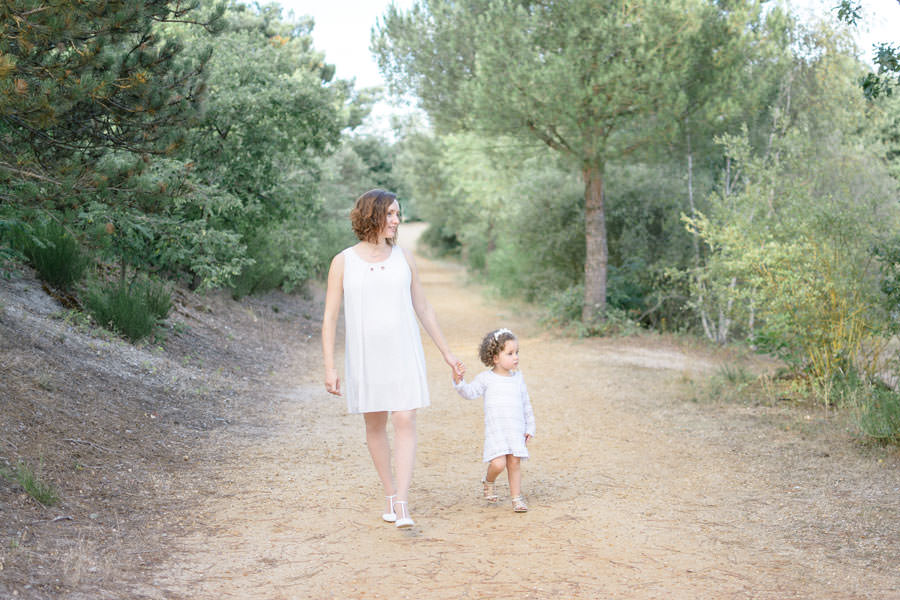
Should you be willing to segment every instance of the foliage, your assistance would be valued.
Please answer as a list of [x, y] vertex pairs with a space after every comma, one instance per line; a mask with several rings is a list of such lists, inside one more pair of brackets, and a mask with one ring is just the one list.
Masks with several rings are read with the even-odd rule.
[[900, 93], [891, 97], [881, 99], [870, 104], [872, 120], [877, 132], [878, 145], [882, 150], [881, 156], [891, 174], [896, 180], [900, 181]]
[[[587, 322], [603, 315], [606, 303], [608, 248], [604, 209], [607, 165], [668, 140], [679, 120], [705, 103], [688, 106], [684, 91], [697, 74], [732, 66], [734, 60], [754, 61], [755, 26], [761, 14], [754, 2], [749, 10], [705, 10], [711, 6], [689, 0], [678, 2], [522, 2], [471, 0], [464, 2], [422, 1], [405, 13], [391, 6], [372, 38], [382, 71], [396, 89], [416, 93], [440, 132], [470, 130], [489, 136], [507, 136], [541, 142], [562, 156], [570, 169], [581, 176], [584, 193], [585, 266], [583, 316]], [[740, 52], [726, 51], [727, 39], [744, 38], [735, 32], [748, 32]], [[723, 59], [696, 69], [693, 58], [714, 55]], [[709, 36], [703, 32], [721, 22], [729, 36]], [[448, 239], [448, 231], [434, 237]]]
[[166, 319], [172, 310], [172, 287], [165, 282], [148, 278], [139, 284], [148, 311], [158, 322]]
[[419, 126], [410, 126], [403, 132], [403, 136], [399, 142], [393, 170], [402, 181], [413, 205], [415, 216], [421, 218], [430, 225], [424, 233], [421, 240], [439, 255], [455, 255], [459, 253], [461, 245], [456, 233], [457, 223], [451, 217], [454, 206], [453, 198], [449, 191], [449, 180], [450, 172], [445, 172], [442, 162], [445, 150], [445, 141]]
[[342, 129], [358, 125], [371, 106], [372, 93], [354, 91], [348, 81], [333, 80], [334, 69], [312, 46], [312, 20], [287, 21], [277, 5], [247, 6], [236, 1], [200, 0], [176, 4], [165, 0], [116, 1], [98, 4], [65, 3], [31, 11], [31, 2], [14, 1], [0, 8], [0, 71], [0, 197], [22, 206], [38, 207], [53, 218], [82, 227], [84, 244], [94, 257], [118, 264], [121, 282], [140, 272], [154, 272], [204, 288], [230, 286], [245, 270], [277, 259], [253, 254], [266, 236], [279, 245], [281, 263], [264, 269], [287, 289], [321, 269], [323, 240], [318, 239], [316, 225], [323, 207], [317, 192], [321, 160], [335, 150]]
[[48, 507], [56, 504], [59, 500], [59, 496], [57, 491], [53, 485], [45, 480], [31, 467], [27, 463], [20, 461], [12, 469], [4, 468], [0, 468], [0, 476], [17, 483], [23, 488], [28, 495], [43, 505]]
[[579, 283], [567, 288], [550, 292], [544, 302], [546, 309], [546, 314], [543, 320], [547, 324], [555, 327], [580, 322], [583, 297], [583, 285]]
[[853, 57], [853, 43], [846, 34], [821, 24], [798, 32], [797, 53], [792, 69], [785, 74], [777, 102], [770, 108], [771, 127], [763, 145], [753, 141], [746, 127], [741, 135], [720, 137], [727, 149], [725, 167], [717, 192], [707, 198], [706, 216], [687, 219], [692, 232], [703, 236], [707, 250], [704, 263], [693, 271], [692, 303], [709, 338], [722, 343], [735, 337], [749, 336], [762, 348], [780, 354], [798, 369], [808, 369], [818, 380], [829, 380], [836, 374], [856, 367], [870, 374], [877, 361], [885, 315], [869, 247], [891, 230], [898, 216], [892, 200], [898, 192], [881, 159], [886, 153], [880, 141], [879, 112], [866, 103], [855, 84], [861, 68]]
[[860, 403], [856, 410], [856, 418], [857, 424], [863, 434], [869, 438], [880, 442], [900, 445], [900, 393], [881, 387], [875, 387]]
[[[9, 0], [0, 7], [0, 123], [0, 186], [17, 192], [9, 196], [19, 202], [64, 201], [63, 193], [90, 191], [93, 187], [93, 164], [109, 149], [120, 149], [140, 155], [164, 154], [178, 145], [185, 126], [195, 114], [203, 92], [202, 70], [209, 53], [208, 47], [192, 61], [182, 61], [182, 47], [158, 34], [162, 23], [187, 20], [196, 3], [173, 3], [168, 0], [113, 0], [101, 3], [50, 3], [37, 9], [31, 0]], [[205, 26], [214, 28], [215, 12]]]
[[582, 218], [583, 198], [580, 181], [570, 173], [553, 165], [552, 157], [540, 156], [524, 162], [512, 175], [500, 197], [500, 206], [493, 221], [488, 221], [487, 226], [490, 230], [491, 251], [484, 261], [492, 284], [504, 294], [522, 297], [529, 301], [543, 300], [556, 290], [567, 289], [583, 281], [585, 249]]
[[310, 239], [310, 230], [302, 226], [293, 226], [289, 223], [284, 223], [276, 228], [265, 231], [257, 231], [254, 238], [249, 241], [247, 253], [254, 263], [243, 268], [240, 274], [231, 281], [230, 288], [235, 298], [279, 288], [289, 292], [315, 276], [314, 265], [327, 265], [326, 255], [333, 255], [334, 246], [325, 231], [318, 231], [315, 239]]
[[171, 308], [171, 290], [163, 283], [146, 278], [136, 278], [130, 282], [118, 281], [103, 285], [94, 285], [86, 292], [85, 305], [98, 324], [109, 327], [134, 343], [150, 335], [159, 321], [164, 320]]
[[28, 235], [28, 230], [26, 226], [20, 219], [15, 216], [8, 216], [0, 212], [0, 274], [7, 277], [11, 274], [8, 269], [8, 265], [11, 261], [18, 260], [25, 260], [25, 256], [18, 250], [14, 246], [13, 240], [17, 239], [21, 240], [23, 236]]
[[[228, 266], [227, 272], [214, 273], [210, 285], [228, 285], [237, 295], [279, 287], [290, 289], [322, 269], [323, 240], [318, 225], [327, 215], [328, 198], [319, 191], [323, 166], [338, 145], [341, 128], [357, 125], [370, 108], [371, 96], [354, 92], [347, 81], [333, 80], [334, 69], [312, 45], [312, 21], [306, 17], [295, 22], [283, 19], [277, 4], [253, 8], [231, 2], [223, 17], [223, 31], [216, 36], [216, 50], [208, 65], [209, 95], [202, 120], [188, 134], [179, 158], [191, 165], [190, 174], [197, 190], [197, 199], [180, 208], [188, 219], [204, 218], [203, 235], [218, 234], [222, 243], [213, 245], [217, 253], [208, 265]], [[193, 48], [204, 34], [196, 30], [181, 28], [171, 33]], [[211, 195], [215, 203], [205, 202], [203, 198]]]
[[55, 287], [64, 290], [69, 290], [82, 279], [90, 263], [89, 259], [84, 253], [79, 243], [62, 224], [53, 219], [46, 219], [29, 227], [21, 225], [12, 236], [12, 245], [23, 254], [35, 269], [42, 280]]
[[[874, 49], [874, 62], [877, 67], [877, 72], [868, 72], [862, 80], [861, 86], [867, 98], [876, 99], [882, 96], [891, 96], [896, 88], [900, 87], [900, 46], [889, 43], [880, 43]], [[856, 26], [862, 15], [862, 3], [857, 0], [843, 0], [834, 8], [838, 20], [852, 26]]]
[[356, 239], [349, 224], [349, 213], [356, 198], [366, 191], [378, 187], [398, 194], [403, 219], [408, 220], [414, 216], [410, 198], [405, 194], [405, 186], [395, 175], [396, 164], [395, 159], [396, 147], [386, 140], [374, 135], [349, 135], [344, 137], [336, 152], [323, 160], [320, 167], [322, 178], [318, 187], [322, 210], [320, 221], [316, 222], [315, 239], [316, 243], [306, 248], [313, 255], [314, 273], [324, 272], [330, 263], [330, 259], [341, 249], [355, 243]]
[[[747, 324], [744, 331], [763, 349], [774, 352], [799, 369], [808, 370], [817, 380], [828, 381], [837, 375], [857, 368], [871, 377], [876, 366], [885, 316], [869, 251], [872, 239], [895, 225], [898, 218], [884, 171], [867, 159], [864, 149], [850, 137], [841, 139], [838, 133], [830, 146], [813, 145], [800, 128], [789, 127], [774, 139], [770, 154], [754, 156], [745, 137], [724, 138], [729, 153], [741, 167], [742, 190], [717, 199], [712, 216], [686, 220], [708, 245], [711, 253], [698, 281], [705, 283], [694, 302], [704, 302], [703, 293], [727, 298], [731, 317]], [[810, 173], [808, 164], [828, 166]]]
[[880, 287], [884, 297], [885, 310], [888, 315], [886, 326], [890, 332], [895, 334], [900, 333], [900, 237], [892, 236], [875, 244], [872, 248], [872, 255], [878, 260], [881, 275], [880, 280]]

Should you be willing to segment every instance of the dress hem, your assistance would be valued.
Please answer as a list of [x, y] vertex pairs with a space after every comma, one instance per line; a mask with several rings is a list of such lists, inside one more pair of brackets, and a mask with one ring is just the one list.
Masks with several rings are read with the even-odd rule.
[[487, 463], [496, 458], [501, 456], [512, 455], [523, 460], [528, 460], [530, 455], [520, 455], [513, 452], [503, 452], [505, 453], [500, 453], [493, 456], [489, 458], [484, 458], [482, 462]]
[[427, 408], [431, 405], [422, 405], [406, 408], [393, 408], [381, 409], [359, 410], [355, 411], [348, 409], [348, 414], [360, 414], [382, 412], [398, 412], [402, 411], [415, 410], [423, 408]]

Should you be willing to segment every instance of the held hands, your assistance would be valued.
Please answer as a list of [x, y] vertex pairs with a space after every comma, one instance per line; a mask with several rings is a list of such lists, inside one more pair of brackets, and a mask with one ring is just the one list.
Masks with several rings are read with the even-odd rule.
[[458, 383], [462, 380], [466, 370], [464, 364], [456, 357], [451, 353], [449, 353], [443, 357], [445, 361], [451, 368], [452, 376], [454, 383]]
[[326, 369], [326, 375], [325, 386], [327, 391], [331, 394], [338, 396], [342, 396], [340, 389], [340, 380], [335, 369]]

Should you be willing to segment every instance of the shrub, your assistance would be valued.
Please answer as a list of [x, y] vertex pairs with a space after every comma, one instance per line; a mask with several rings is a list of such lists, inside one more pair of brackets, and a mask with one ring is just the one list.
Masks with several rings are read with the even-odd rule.
[[[245, 296], [280, 288], [288, 292], [301, 285], [312, 276], [319, 266], [316, 262], [324, 258], [317, 251], [320, 243], [311, 233], [300, 226], [290, 225], [280, 225], [272, 228], [260, 229], [252, 233], [247, 241], [247, 256], [253, 261], [242, 267], [241, 272], [231, 280], [231, 295], [236, 299]], [[323, 228], [327, 235], [332, 234], [333, 228]], [[326, 263], [330, 264], [329, 256]]]
[[130, 283], [119, 282], [100, 288], [94, 287], [87, 292], [85, 304], [89, 312], [100, 325], [108, 327], [121, 334], [133, 342], [144, 338], [150, 335], [158, 322], [167, 316], [171, 308], [171, 291], [165, 284], [147, 279], [138, 279]]
[[865, 436], [884, 443], [900, 444], [900, 394], [892, 390], [886, 389], [874, 389], [865, 401], [860, 402], [856, 416], [857, 425]]
[[58, 500], [58, 493], [53, 485], [43, 480], [30, 466], [25, 463], [20, 461], [13, 469], [0, 469], [0, 475], [9, 480], [18, 483], [33, 498], [45, 506], [53, 506]]
[[550, 294], [546, 302], [547, 316], [545, 320], [548, 324], [568, 324], [580, 320], [582, 312], [582, 307], [584, 295], [583, 287], [583, 283], [578, 283], [567, 288]]
[[149, 311], [159, 322], [167, 318], [172, 308], [172, 290], [170, 286], [161, 281], [150, 279], [139, 281], [136, 285], [139, 289], [138, 294], [142, 294]]
[[0, 213], [0, 275], [9, 277], [9, 272], [5, 269], [7, 261], [24, 258], [20, 251], [15, 248], [12, 243], [13, 239], [17, 233], [23, 230], [24, 224], [19, 220], [15, 218], [6, 218]]
[[420, 239], [431, 251], [435, 257], [458, 256], [461, 252], [461, 244], [455, 232], [446, 230], [438, 225], [430, 224], [422, 234]]
[[13, 243], [25, 256], [38, 273], [40, 278], [54, 287], [65, 290], [71, 289], [83, 277], [90, 260], [84, 255], [78, 242], [61, 224], [54, 220], [49, 220], [33, 226], [31, 234], [22, 227], [15, 232]]

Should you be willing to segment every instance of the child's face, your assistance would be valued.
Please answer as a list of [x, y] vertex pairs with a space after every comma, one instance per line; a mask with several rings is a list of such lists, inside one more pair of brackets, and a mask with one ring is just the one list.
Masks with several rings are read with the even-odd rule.
[[503, 371], [508, 372], [516, 370], [518, 365], [518, 357], [519, 349], [517, 340], [507, 340], [498, 355], [494, 357], [494, 365]]

